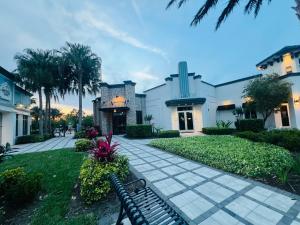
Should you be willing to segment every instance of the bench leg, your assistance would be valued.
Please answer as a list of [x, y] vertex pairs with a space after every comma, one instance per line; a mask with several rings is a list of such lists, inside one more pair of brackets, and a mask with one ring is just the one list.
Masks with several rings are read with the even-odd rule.
[[123, 204], [121, 204], [119, 215], [117, 220], [116, 225], [123, 225], [122, 221], [124, 217], [126, 214], [124, 212]]

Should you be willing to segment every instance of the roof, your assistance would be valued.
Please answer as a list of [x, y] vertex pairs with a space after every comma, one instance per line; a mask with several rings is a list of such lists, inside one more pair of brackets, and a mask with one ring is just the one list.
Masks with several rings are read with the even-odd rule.
[[272, 63], [274, 60], [278, 60], [279, 59], [284, 55], [288, 53], [296, 54], [300, 54], [300, 45], [295, 45], [291, 46], [287, 46], [281, 49], [270, 56], [266, 58], [260, 62], [255, 66], [260, 67], [268, 63]]
[[143, 92], [145, 92], [158, 88], [163, 86], [167, 84], [165, 83], [164, 82], [163, 84], [156, 86], [152, 88], [148, 89]]
[[256, 74], [258, 75], [254, 75], [250, 76], [235, 80], [223, 83], [222, 83], [215, 85], [214, 86], [214, 87], [218, 87], [228, 85], [230, 84], [244, 81], [257, 78], [262, 76], [262, 74]]
[[26, 90], [16, 85], [15, 84], [15, 89], [25, 94], [26, 95], [33, 96], [33, 94]]
[[185, 98], [181, 99], [175, 99], [169, 100], [165, 102], [166, 106], [172, 106], [187, 105], [204, 104], [206, 102], [206, 98]]
[[124, 80], [122, 84], [109, 84], [105, 82], [101, 82], [100, 85], [100, 87], [107, 86], [105, 87], [112, 88], [116, 88], [125, 87], [125, 85], [131, 85], [135, 86], [136, 84], [137, 83], [130, 81], [132, 80], [126, 80], [125, 82]]

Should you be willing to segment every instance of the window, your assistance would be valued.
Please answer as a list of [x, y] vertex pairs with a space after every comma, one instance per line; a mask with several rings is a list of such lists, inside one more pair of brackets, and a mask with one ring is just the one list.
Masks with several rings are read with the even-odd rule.
[[28, 116], [27, 115], [23, 115], [23, 135], [27, 135], [28, 133]]
[[188, 106], [184, 107], [177, 107], [177, 111], [192, 111], [192, 107], [191, 106]]
[[19, 123], [18, 118], [18, 114], [16, 114], [16, 136], [18, 136], [18, 123], [19, 125], [18, 121]]
[[143, 120], [142, 111], [136, 111], [136, 123], [139, 124], [143, 124]]
[[292, 70], [292, 66], [287, 66], [286, 69], [286, 73], [292, 73], [293, 71]]
[[255, 110], [246, 110], [245, 113], [245, 119], [257, 119], [257, 115]]

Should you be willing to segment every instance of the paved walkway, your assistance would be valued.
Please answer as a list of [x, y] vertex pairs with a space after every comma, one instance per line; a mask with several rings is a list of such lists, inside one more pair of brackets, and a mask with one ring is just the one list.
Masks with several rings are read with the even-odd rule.
[[272, 225], [276, 224], [283, 225], [300, 225], [300, 197], [263, 184], [218, 170], [209, 167], [145, 145], [151, 140], [129, 140], [119, 136], [115, 136], [114, 140], [120, 143], [120, 153], [128, 156], [130, 160], [130, 168], [137, 176], [145, 178], [150, 186], [178, 212], [192, 225], [198, 224], [205, 225], [241, 225], [239, 224]]
[[13, 145], [12, 148], [15, 151], [14, 154], [19, 154], [35, 152], [40, 152], [45, 151], [58, 149], [65, 148], [71, 148], [75, 146], [75, 139], [73, 139], [73, 135], [68, 135], [70, 136], [62, 137], [56, 137], [43, 142], [34, 143], [15, 145]]

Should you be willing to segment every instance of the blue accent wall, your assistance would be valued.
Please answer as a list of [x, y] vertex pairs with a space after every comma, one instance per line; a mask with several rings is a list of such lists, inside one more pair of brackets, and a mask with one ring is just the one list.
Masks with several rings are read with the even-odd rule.
[[188, 74], [187, 62], [183, 61], [184, 62], [179, 62], [178, 66], [179, 80], [180, 90], [180, 94], [181, 98], [186, 98], [190, 97], [189, 87]]

